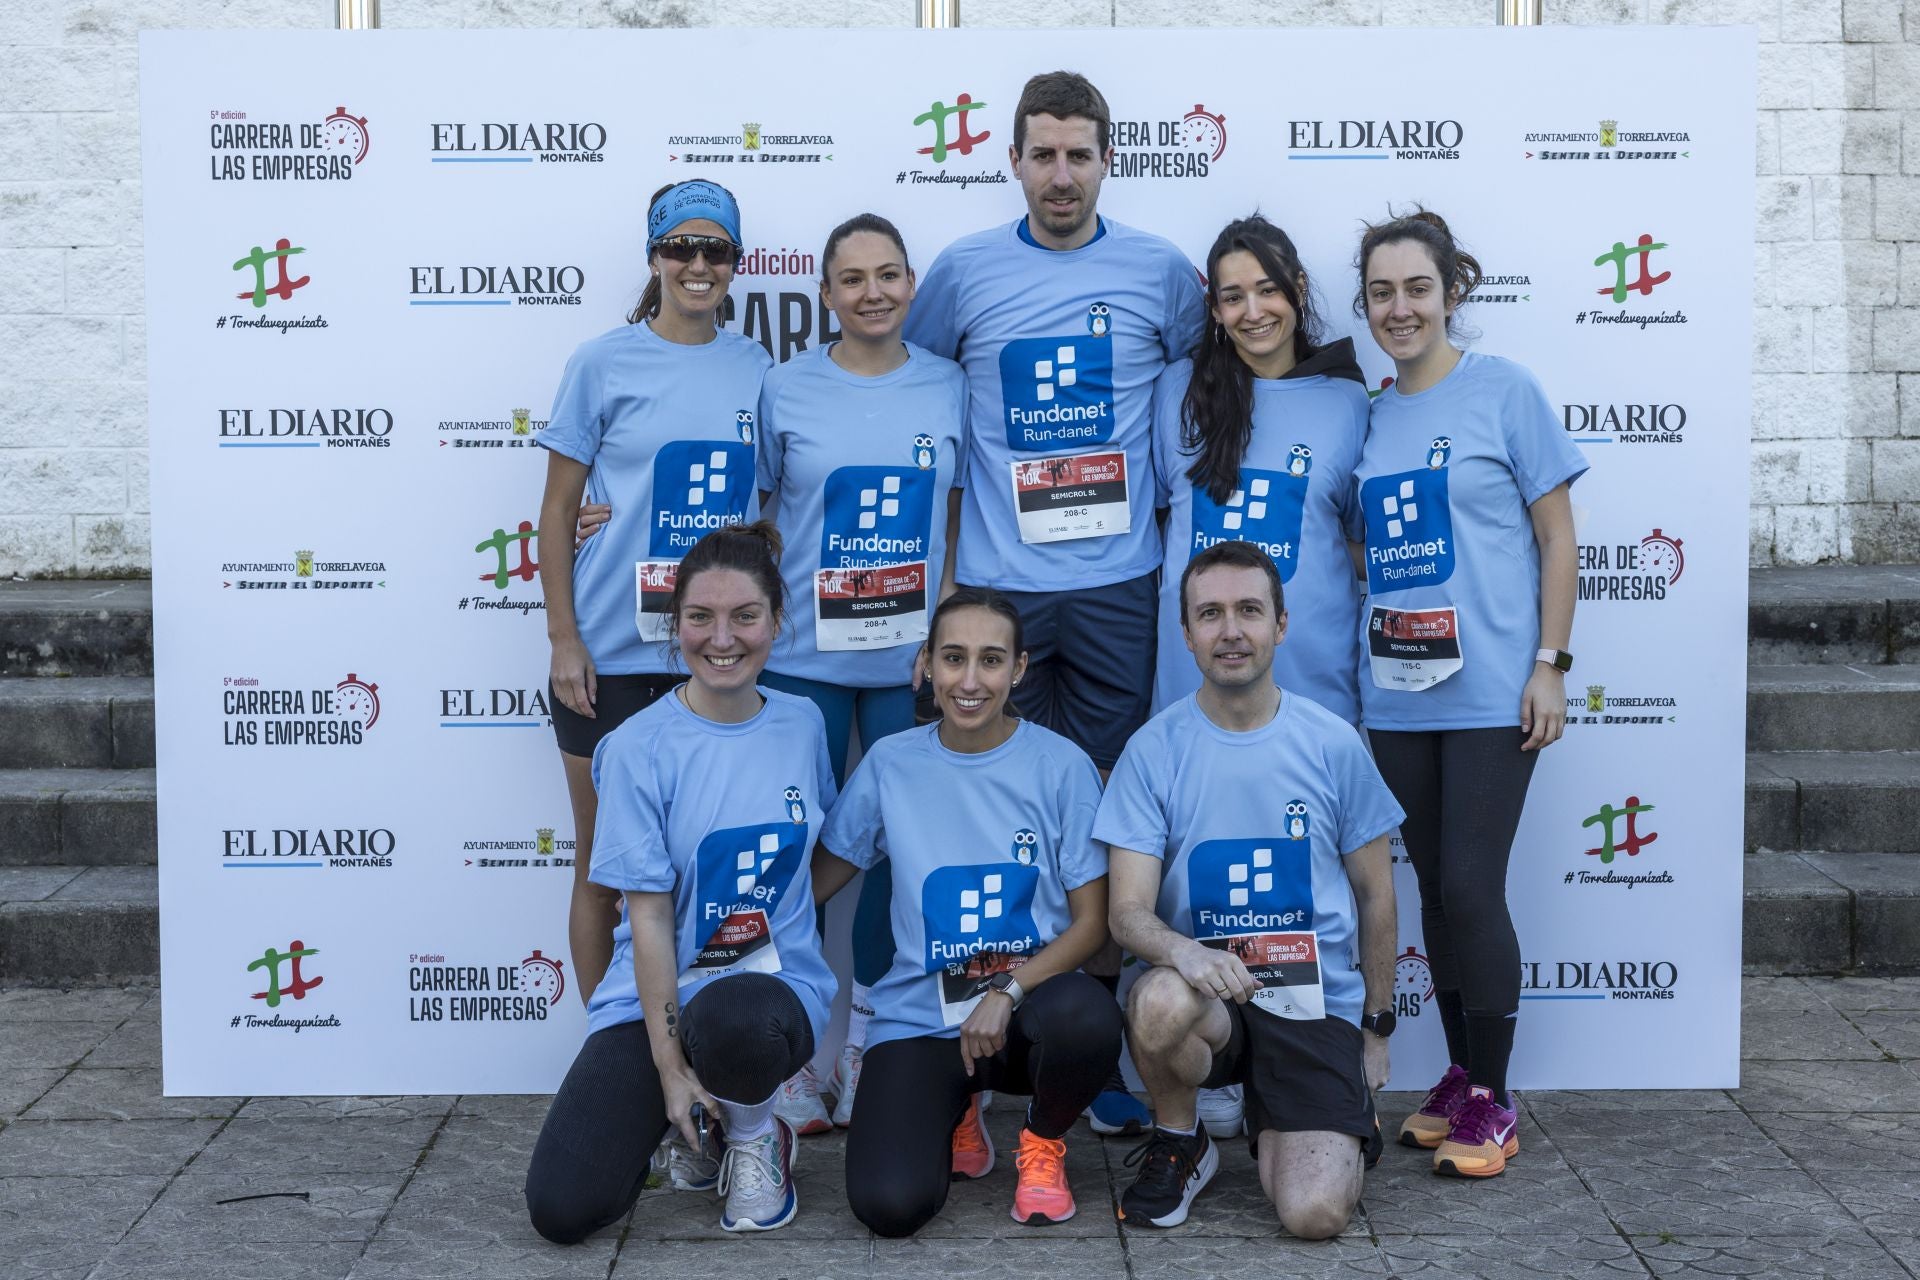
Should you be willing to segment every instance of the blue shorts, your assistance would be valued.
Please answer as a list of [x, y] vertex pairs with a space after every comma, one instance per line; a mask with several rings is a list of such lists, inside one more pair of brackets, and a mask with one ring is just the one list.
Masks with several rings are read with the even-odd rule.
[[1030, 665], [1012, 701], [1021, 715], [1059, 733], [1082, 748], [1102, 771], [1113, 769], [1128, 739], [1149, 717], [1155, 664], [1158, 575], [1158, 571], [1101, 587], [1052, 592], [1006, 592], [1021, 614]]

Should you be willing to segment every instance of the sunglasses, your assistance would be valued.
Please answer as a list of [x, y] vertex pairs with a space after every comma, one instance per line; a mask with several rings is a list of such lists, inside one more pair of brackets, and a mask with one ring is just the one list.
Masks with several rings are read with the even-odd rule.
[[650, 251], [666, 259], [681, 263], [690, 263], [698, 255], [704, 255], [710, 266], [717, 268], [731, 268], [737, 264], [742, 253], [742, 247], [723, 237], [699, 235], [671, 235], [654, 239], [649, 246]]

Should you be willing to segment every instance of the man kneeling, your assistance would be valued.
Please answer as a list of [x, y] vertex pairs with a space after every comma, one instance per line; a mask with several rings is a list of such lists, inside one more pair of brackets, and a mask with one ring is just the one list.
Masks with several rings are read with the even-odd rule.
[[1156, 1115], [1154, 1134], [1127, 1159], [1140, 1170], [1121, 1197], [1120, 1218], [1135, 1225], [1175, 1227], [1218, 1168], [1218, 1152], [1196, 1116], [1196, 1089], [1245, 1084], [1248, 1126], [1264, 1189], [1289, 1233], [1314, 1240], [1335, 1236], [1346, 1226], [1380, 1142], [1371, 1093], [1387, 1080], [1396, 920], [1387, 837], [1403, 817], [1354, 728], [1310, 700], [1274, 686], [1271, 659], [1288, 626], [1279, 574], [1262, 548], [1232, 540], [1193, 557], [1182, 579], [1183, 631], [1205, 680], [1199, 692], [1163, 710], [1128, 741], [1101, 804], [1093, 834], [1110, 845], [1111, 932], [1127, 950], [1153, 966], [1132, 987], [1127, 1016], [1129, 1041]]

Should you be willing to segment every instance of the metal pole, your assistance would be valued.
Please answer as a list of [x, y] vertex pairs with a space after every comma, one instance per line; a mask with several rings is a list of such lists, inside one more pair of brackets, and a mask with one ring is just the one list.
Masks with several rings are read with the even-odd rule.
[[336, 27], [341, 30], [368, 30], [380, 28], [380, 0], [336, 0]]
[[917, 9], [918, 20], [917, 25], [922, 28], [957, 28], [960, 24], [960, 0], [918, 0]]
[[1509, 26], [1539, 26], [1542, 21], [1542, 0], [1497, 0], [1499, 24]]

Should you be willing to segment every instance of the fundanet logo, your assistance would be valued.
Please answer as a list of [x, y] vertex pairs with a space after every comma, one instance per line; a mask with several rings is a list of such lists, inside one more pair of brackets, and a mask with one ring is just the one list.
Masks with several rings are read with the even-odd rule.
[[[1020, 339], [1009, 342], [1001, 349], [999, 362], [1008, 446], [1016, 452], [1049, 452], [1069, 447], [1106, 443], [1115, 429], [1113, 402], [1113, 349], [1110, 312], [1103, 333]], [[1103, 318], [1090, 310], [1090, 325]]]
[[1309, 464], [1307, 458], [1295, 455], [1299, 470], [1285, 473], [1242, 467], [1239, 485], [1223, 504], [1215, 502], [1205, 488], [1195, 485], [1192, 490], [1192, 554], [1224, 541], [1242, 540], [1260, 547], [1273, 560], [1283, 582], [1290, 580], [1298, 563], [1297, 549], [1302, 527]]
[[1193, 848], [1186, 863], [1193, 928], [1196, 937], [1274, 930], [1291, 931], [1312, 929], [1313, 907], [1309, 857], [1304, 846], [1284, 834], [1270, 838], [1206, 840]]
[[1436, 439], [1428, 467], [1403, 473], [1373, 477], [1362, 483], [1361, 496], [1365, 516], [1367, 569], [1370, 590], [1376, 593], [1447, 582], [1455, 567], [1446, 460], [1450, 452]]
[[733, 441], [684, 440], [668, 442], [658, 450], [653, 463], [653, 499], [654, 525], [650, 533], [650, 554], [680, 558], [703, 535], [713, 529], [745, 522], [754, 483], [753, 447], [737, 439]]
[[1003, 861], [984, 864], [938, 867], [926, 877], [921, 890], [922, 915], [926, 942], [925, 969], [929, 974], [963, 962], [984, 951], [1029, 954], [1041, 945], [1031, 908], [1039, 881], [1039, 869], [1034, 865]]

